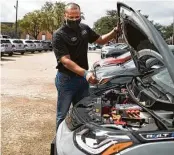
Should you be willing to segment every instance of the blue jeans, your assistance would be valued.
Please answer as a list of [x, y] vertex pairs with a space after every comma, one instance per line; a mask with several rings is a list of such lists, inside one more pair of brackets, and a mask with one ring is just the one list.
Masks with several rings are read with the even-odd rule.
[[89, 85], [85, 78], [78, 76], [70, 76], [63, 73], [57, 72], [56, 78], [55, 80], [55, 84], [58, 92], [57, 107], [56, 125], [57, 130], [58, 128], [58, 127], [63, 120], [65, 119], [66, 115], [69, 110], [71, 104], [72, 102], [73, 106], [78, 102], [85, 97], [89, 96]]

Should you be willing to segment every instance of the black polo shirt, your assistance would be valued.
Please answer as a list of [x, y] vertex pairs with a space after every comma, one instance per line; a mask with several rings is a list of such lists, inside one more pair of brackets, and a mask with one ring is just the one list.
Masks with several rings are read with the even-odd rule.
[[60, 27], [59, 29], [54, 32], [53, 37], [53, 49], [58, 63], [56, 68], [61, 72], [70, 75], [75, 75], [75, 73], [64, 67], [64, 66], [60, 61], [61, 56], [70, 55], [71, 60], [73, 61], [81, 67], [87, 70], [88, 70], [88, 62], [87, 55], [88, 47], [88, 43], [92, 43], [96, 41], [99, 37], [99, 35], [94, 32], [90, 27], [86, 25], [81, 23], [78, 30], [76, 30], [76, 31], [70, 28], [66, 25], [65, 24]]

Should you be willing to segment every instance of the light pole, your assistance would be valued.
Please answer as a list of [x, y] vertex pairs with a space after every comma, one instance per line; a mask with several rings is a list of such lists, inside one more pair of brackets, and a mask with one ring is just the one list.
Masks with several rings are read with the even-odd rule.
[[173, 14], [173, 32], [172, 43], [174, 46], [174, 11]]
[[18, 0], [16, 0], [16, 6], [13, 7], [16, 9], [16, 20], [15, 24], [16, 22], [15, 27], [15, 32], [16, 38], [18, 38], [17, 31], [17, 26], [18, 22], [17, 24], [18, 12]]

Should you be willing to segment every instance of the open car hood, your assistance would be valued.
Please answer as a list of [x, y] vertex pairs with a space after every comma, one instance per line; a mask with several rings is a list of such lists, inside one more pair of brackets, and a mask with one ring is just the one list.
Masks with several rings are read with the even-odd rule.
[[168, 46], [164, 40], [156, 29], [150, 21], [139, 12], [134, 10], [130, 7], [123, 3], [119, 2], [117, 2], [117, 7], [119, 19], [122, 24], [122, 27], [123, 35], [126, 41], [129, 45], [131, 49], [130, 51], [135, 64], [138, 69], [141, 73], [145, 72], [145, 67], [141, 61], [139, 59], [138, 54], [139, 56], [139, 51], [143, 49], [151, 49], [154, 51], [159, 53], [162, 57], [165, 66], [166, 66], [173, 81], [174, 83], [174, 68], [173, 70], [174, 62], [174, 56], [171, 51], [170, 51]]

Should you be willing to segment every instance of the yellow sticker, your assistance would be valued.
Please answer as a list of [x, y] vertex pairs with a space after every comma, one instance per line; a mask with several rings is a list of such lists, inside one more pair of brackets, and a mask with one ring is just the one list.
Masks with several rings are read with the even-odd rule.
[[99, 109], [96, 109], [97, 114], [99, 111]]

